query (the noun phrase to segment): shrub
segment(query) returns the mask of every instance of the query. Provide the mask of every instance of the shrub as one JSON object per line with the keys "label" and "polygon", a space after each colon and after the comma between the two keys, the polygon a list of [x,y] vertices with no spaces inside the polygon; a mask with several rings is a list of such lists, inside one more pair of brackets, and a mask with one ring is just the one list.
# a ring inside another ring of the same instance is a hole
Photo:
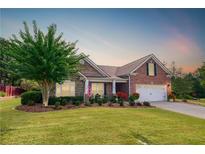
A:
{"label": "shrub", "polygon": [[134,98],[131,94],[131,96],[129,96],[129,104],[130,106],[134,106],[135,104]]}
{"label": "shrub", "polygon": [[6,93],[5,92],[1,92],[0,90],[0,97],[5,97],[6,95]]}
{"label": "shrub", "polygon": [[71,102],[71,103],[75,104],[76,101],[83,102],[83,96],[64,96],[62,97],[50,97],[49,100],[49,105],[55,105],[55,102],[58,101],[59,101],[61,105],[66,105],[66,104]]}
{"label": "shrub", "polygon": [[91,104],[95,103],[95,99],[92,95],[89,99],[89,100]]}
{"label": "shrub", "polygon": [[100,101],[101,95],[97,94],[96,94],[94,100],[95,98],[95,103],[98,103],[99,99]]}
{"label": "shrub", "polygon": [[132,95],[134,100],[138,100],[139,98],[139,93],[133,93]]}
{"label": "shrub", "polygon": [[27,102],[29,103],[26,105],[31,106],[35,105],[34,101],[31,100]]}
{"label": "shrub", "polygon": [[124,106],[124,100],[122,98],[118,98],[118,103],[121,105],[119,106]]}
{"label": "shrub", "polygon": [[117,96],[115,95],[113,95],[110,100],[112,103],[117,103]]}
{"label": "shrub", "polygon": [[108,97],[106,96],[105,95],[102,99],[102,101],[104,104],[108,102]]}
{"label": "shrub", "polygon": [[76,101],[75,100],[74,105],[78,106],[82,103],[80,101]]}
{"label": "shrub", "polygon": [[59,101],[58,97],[56,97],[52,96],[54,97],[49,97],[49,101],[48,104],[51,105],[55,105],[56,102]]}
{"label": "shrub", "polygon": [[189,95],[185,95],[184,98],[185,99],[192,99],[193,97]]}
{"label": "shrub", "polygon": [[69,101],[66,102],[72,101],[75,102],[77,101],[81,103],[82,101],[83,103],[84,97],[82,96],[69,96],[71,97],[67,97]]}
{"label": "shrub", "polygon": [[60,109],[60,103],[61,102],[57,101],[55,103],[55,108],[53,109]]}
{"label": "shrub", "polygon": [[117,92],[117,94],[116,94],[118,98],[120,98],[124,100],[128,100],[128,94],[124,92]]}
{"label": "shrub", "polygon": [[33,101],[35,103],[42,103],[42,95],[40,91],[27,91],[29,92],[24,92],[21,96],[21,103],[22,105],[26,105],[31,101]]}
{"label": "shrub", "polygon": [[36,91],[40,90],[40,88],[37,82],[36,81],[30,80],[22,79],[20,83],[20,88],[21,88],[27,91]]}
{"label": "shrub", "polygon": [[67,104],[67,100],[62,98],[60,102],[60,105],[65,106]]}
{"label": "shrub", "polygon": [[174,92],[171,92],[168,96],[168,98],[167,98],[169,102],[171,98],[172,100],[173,98],[173,102],[175,102],[176,96]]}
{"label": "shrub", "polygon": [[101,106],[103,102],[104,101],[100,98],[99,98],[97,103],[98,103],[99,106]]}
{"label": "shrub", "polygon": [[172,95],[170,93],[167,98],[168,103],[170,100],[171,98],[172,100]]}
{"label": "shrub", "polygon": [[142,103],[144,104],[142,105],[146,106],[150,106],[152,105],[148,102],[146,101]]}

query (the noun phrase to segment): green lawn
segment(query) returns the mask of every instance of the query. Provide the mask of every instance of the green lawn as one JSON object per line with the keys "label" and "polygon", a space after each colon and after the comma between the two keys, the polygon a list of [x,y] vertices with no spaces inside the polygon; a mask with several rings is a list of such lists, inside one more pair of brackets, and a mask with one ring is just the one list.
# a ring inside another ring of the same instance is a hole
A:
{"label": "green lawn", "polygon": [[159,109],[155,108],[133,109],[135,108],[106,108],[100,107],[86,108],[40,113],[28,113],[21,111],[17,111],[13,108],[20,103],[20,99],[14,99],[6,102],[0,102],[0,113],[1,135],[0,143],[3,144],[141,144],[145,143],[150,144],[205,144],[205,120]]}

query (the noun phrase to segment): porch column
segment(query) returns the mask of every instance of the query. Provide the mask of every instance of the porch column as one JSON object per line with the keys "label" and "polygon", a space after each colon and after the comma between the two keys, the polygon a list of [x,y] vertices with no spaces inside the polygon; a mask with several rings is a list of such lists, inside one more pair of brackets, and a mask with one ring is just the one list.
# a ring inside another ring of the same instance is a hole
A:
{"label": "porch column", "polygon": [[116,92],[116,82],[117,81],[113,80],[112,85],[112,94],[114,94],[115,96]]}
{"label": "porch column", "polygon": [[88,92],[89,88],[88,90],[89,84],[89,80],[86,79],[85,82],[85,88],[84,93],[85,95],[89,93]]}

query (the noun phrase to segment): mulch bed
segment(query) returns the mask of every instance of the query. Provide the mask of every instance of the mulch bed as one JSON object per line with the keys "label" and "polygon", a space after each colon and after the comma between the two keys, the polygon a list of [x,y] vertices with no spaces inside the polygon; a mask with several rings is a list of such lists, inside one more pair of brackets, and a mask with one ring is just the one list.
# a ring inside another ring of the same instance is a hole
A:
{"label": "mulch bed", "polygon": [[71,109],[75,109],[89,107],[99,107],[116,108],[152,108],[155,106],[140,106],[134,105],[136,106],[131,106],[127,105],[121,106],[119,104],[115,103],[112,104],[112,106],[109,106],[109,103],[102,104],[102,106],[100,106],[96,103],[95,103],[90,106],[86,106],[85,104],[80,104],[82,105],[77,106],[70,104],[68,104],[64,106],[59,106],[58,110],[57,108],[56,110],[54,105],[50,105],[47,107],[45,107],[41,104],[36,104],[31,106],[27,105],[20,105],[15,108],[18,110],[24,111],[27,112],[44,112],[55,111]]}
{"label": "mulch bed", "polygon": [[50,105],[47,107],[46,107],[41,104],[36,104],[31,106],[27,105],[20,105],[15,108],[18,110],[19,110],[27,112],[42,112],[55,111],[59,110],[72,109],[79,108],[80,106],[71,105],[59,106],[58,110],[57,108],[56,110],[54,105]]}

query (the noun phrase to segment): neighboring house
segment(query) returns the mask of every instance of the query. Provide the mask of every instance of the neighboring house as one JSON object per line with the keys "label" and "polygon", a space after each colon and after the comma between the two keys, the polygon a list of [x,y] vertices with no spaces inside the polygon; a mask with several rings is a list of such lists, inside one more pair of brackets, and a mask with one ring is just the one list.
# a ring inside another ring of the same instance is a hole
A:
{"label": "neighboring house", "polygon": [[144,57],[122,66],[116,67],[118,66],[105,66],[96,64],[90,59],[88,57],[81,61],[80,72],[74,79],[65,81],[62,85],[56,84],[56,96],[84,96],[85,94],[89,95],[93,94],[93,95],[97,94],[110,96],[114,94],[119,91],[127,92],[130,96],[133,93],[138,92],[140,95],[139,101],[162,101],[167,100],[167,94],[171,89],[171,81],[170,76],[171,74],[169,70],[158,60],[154,54],[149,55]]}

